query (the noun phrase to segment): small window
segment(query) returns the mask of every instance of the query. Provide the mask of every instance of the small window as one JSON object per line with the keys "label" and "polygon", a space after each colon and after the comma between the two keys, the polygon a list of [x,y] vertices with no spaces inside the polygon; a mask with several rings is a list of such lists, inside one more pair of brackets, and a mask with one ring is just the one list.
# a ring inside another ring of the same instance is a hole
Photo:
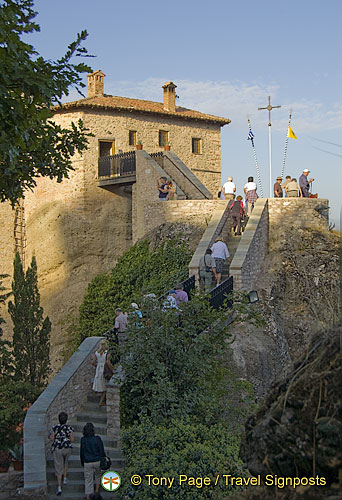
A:
{"label": "small window", "polygon": [[129,133],[129,145],[134,146],[137,144],[137,132],[133,130],[130,130]]}
{"label": "small window", "polygon": [[101,157],[110,156],[115,154],[115,142],[113,141],[99,141],[99,156]]}
{"label": "small window", "polygon": [[159,130],[159,146],[163,146],[167,144],[169,141],[169,135],[168,131]]}
{"label": "small window", "polygon": [[197,138],[192,138],[192,153],[197,154],[201,154],[201,139]]}

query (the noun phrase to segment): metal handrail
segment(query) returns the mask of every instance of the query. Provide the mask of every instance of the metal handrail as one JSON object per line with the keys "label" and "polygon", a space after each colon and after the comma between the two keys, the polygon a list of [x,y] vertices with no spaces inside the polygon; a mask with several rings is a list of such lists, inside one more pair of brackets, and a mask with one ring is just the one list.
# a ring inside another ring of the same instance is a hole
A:
{"label": "metal handrail", "polygon": [[[213,308],[218,309],[222,306],[228,295],[233,292],[233,276],[230,276],[216,287],[210,291],[210,304]],[[232,299],[227,302],[227,307],[232,307]]]}
{"label": "metal handrail", "polygon": [[115,155],[100,157],[98,160],[98,178],[107,177],[124,177],[128,176],[135,175],[136,171],[136,158],[135,151],[127,152]]}

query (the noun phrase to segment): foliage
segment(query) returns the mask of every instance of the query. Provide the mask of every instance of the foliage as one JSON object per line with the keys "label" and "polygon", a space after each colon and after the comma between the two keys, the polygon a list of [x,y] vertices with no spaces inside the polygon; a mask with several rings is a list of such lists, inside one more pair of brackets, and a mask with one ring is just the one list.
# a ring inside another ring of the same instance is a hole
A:
{"label": "foliage", "polygon": [[39,395],[41,390],[27,381],[18,381],[10,377],[6,382],[6,384],[2,384],[0,388],[0,420],[1,424],[0,429],[0,449],[6,449],[13,446],[19,442],[22,435],[21,433],[22,429],[18,429],[18,424],[24,420],[27,408]]}
{"label": "foliage", "polygon": [[152,292],[159,296],[163,294],[170,288],[187,277],[187,267],[191,257],[191,253],[185,243],[181,243],[179,238],[175,238],[152,248],[148,239],[138,242],[120,257],[115,267],[111,272],[102,274],[94,278],[89,285],[80,310],[80,341],[89,336],[101,335],[113,326],[116,308],[120,307],[127,311],[131,302],[139,302],[143,293]]}
{"label": "foliage", "polygon": [[[150,419],[144,418],[140,424],[133,425],[127,430],[123,432],[123,449],[127,464],[123,473],[123,487],[121,491],[122,498],[135,490],[137,498],[144,500],[167,498],[173,500],[181,498],[185,500],[222,499],[233,487],[225,485],[223,474],[231,474],[239,477],[243,476],[242,463],[238,457],[239,446],[237,438],[232,437],[222,425],[216,424],[208,427],[187,418],[173,419],[161,425],[153,423]],[[190,477],[210,478],[211,485],[202,487],[190,486],[186,484],[179,485],[179,477],[182,473]],[[152,475],[158,477],[175,478],[172,487],[149,485],[147,475]],[[130,484],[130,479],[133,474],[139,474],[142,478],[141,486],[135,487]],[[220,474],[219,479],[215,487],[216,477]]]}
{"label": "foliage", "polygon": [[191,301],[182,305],[181,325],[179,323],[177,313],[172,309],[165,310],[157,301],[148,301],[142,306],[143,318],[140,324],[130,323],[127,341],[122,349],[121,362],[126,378],[121,389],[122,405],[122,417],[124,424],[131,424],[143,415],[149,416],[153,422],[158,423],[165,419],[191,414],[196,415],[204,422],[213,422],[223,410],[220,387],[216,383],[220,377],[224,384],[225,373],[224,366],[220,361],[225,350],[225,339],[229,336],[226,332],[226,316],[210,307],[207,300],[202,297],[193,297]]}
{"label": "foliage", "polygon": [[49,358],[51,322],[48,317],[43,320],[43,309],[40,305],[40,295],[38,290],[37,273],[37,266],[35,257],[32,258],[31,266],[27,270],[25,275],[20,258],[19,253],[17,253],[14,262],[14,278],[12,284],[14,302],[9,301],[9,311],[14,325],[13,336],[13,350],[15,361],[15,376],[17,380],[23,381],[28,380],[30,383],[38,388],[42,388],[46,381],[49,371]]}
{"label": "foliage", "polygon": [[[5,383],[7,378],[13,373],[14,366],[13,365],[13,358],[11,350],[11,342],[2,339],[3,333],[1,326],[5,321],[0,315],[0,386]],[[5,289],[2,285],[2,279],[6,278],[9,275],[0,275],[0,300],[0,304],[4,304],[8,297],[9,297],[10,293],[1,293],[5,291]]]}
{"label": "foliage", "polygon": [[51,107],[59,103],[63,95],[68,95],[70,87],[83,88],[81,73],[88,72],[92,69],[83,63],[71,64],[72,56],[87,56],[87,51],[82,45],[88,34],[84,31],[77,35],[76,41],[70,44],[65,55],[56,61],[44,60],[31,45],[22,41],[22,36],[39,31],[39,27],[33,20],[36,14],[33,10],[33,0],[3,0],[0,6],[0,62],[2,70],[0,76],[0,133],[1,137],[0,156],[0,201],[9,200],[13,205],[22,197],[25,190],[33,188],[36,184],[35,178],[41,176],[56,178],[58,182],[68,176],[68,171],[72,170],[71,159],[75,152],[82,153],[87,147],[89,133],[80,120],[76,126],[73,122],[70,129],[63,128],[51,122]]}

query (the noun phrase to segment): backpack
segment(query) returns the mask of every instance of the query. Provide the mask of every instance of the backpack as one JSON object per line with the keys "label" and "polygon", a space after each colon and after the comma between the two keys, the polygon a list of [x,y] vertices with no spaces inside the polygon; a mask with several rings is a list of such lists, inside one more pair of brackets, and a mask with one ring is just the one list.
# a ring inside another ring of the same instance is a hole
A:
{"label": "backpack", "polygon": [[205,271],[208,272],[212,272],[212,267],[207,265],[206,266],[206,262],[205,258],[207,254],[205,254],[204,257]]}

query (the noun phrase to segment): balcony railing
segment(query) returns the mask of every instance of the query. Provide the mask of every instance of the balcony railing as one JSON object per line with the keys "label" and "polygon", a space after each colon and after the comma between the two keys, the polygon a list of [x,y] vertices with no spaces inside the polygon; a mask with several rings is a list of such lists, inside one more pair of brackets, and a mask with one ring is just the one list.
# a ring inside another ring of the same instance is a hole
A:
{"label": "balcony railing", "polygon": [[100,179],[106,177],[106,178],[117,177],[126,177],[130,176],[135,175],[136,171],[136,160],[135,151],[131,151],[125,153],[109,156],[100,157],[98,161],[98,178]]}

